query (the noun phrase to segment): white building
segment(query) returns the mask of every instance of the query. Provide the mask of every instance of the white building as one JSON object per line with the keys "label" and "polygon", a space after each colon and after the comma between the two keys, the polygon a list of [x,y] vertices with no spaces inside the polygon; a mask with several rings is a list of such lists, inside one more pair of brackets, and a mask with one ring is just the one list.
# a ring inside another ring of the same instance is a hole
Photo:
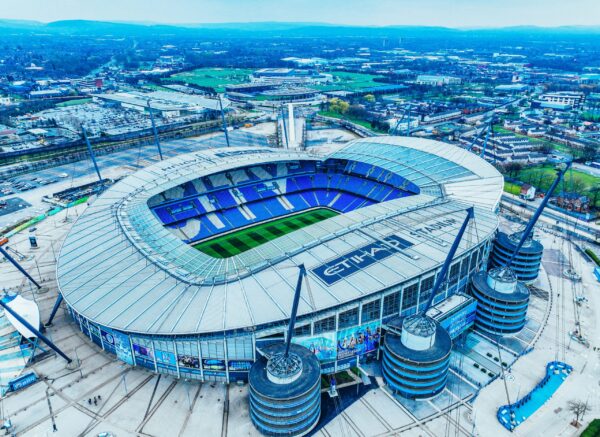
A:
{"label": "white building", "polygon": [[461,84],[462,80],[457,77],[437,75],[419,75],[416,80],[415,83],[419,85],[438,86],[448,85],[455,84]]}
{"label": "white building", "polygon": [[548,103],[552,105],[567,106],[572,108],[576,108],[580,106],[584,102],[585,98],[584,94],[580,92],[575,92],[564,91],[560,92],[556,92],[548,93],[541,95],[539,99],[544,107],[544,103]]}

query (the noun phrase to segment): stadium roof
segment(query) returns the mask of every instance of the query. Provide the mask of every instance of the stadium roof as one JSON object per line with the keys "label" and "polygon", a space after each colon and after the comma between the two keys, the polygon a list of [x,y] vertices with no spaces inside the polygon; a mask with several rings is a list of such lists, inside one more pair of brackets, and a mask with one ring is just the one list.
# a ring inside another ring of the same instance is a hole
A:
{"label": "stadium roof", "polygon": [[[441,265],[470,205],[476,205],[474,228],[461,242],[457,255],[491,236],[497,227],[496,209],[503,187],[503,177],[488,163],[463,149],[430,140],[398,137],[377,137],[353,141],[333,152],[319,154],[264,148],[223,148],[196,152],[160,162],[122,180],[105,192],[80,216],[63,244],[57,267],[57,276],[61,293],[72,308],[98,324],[125,331],[171,335],[204,333],[240,329],[282,321],[288,319],[299,264],[304,263],[309,273],[310,293],[303,294],[299,309],[299,316],[348,303],[410,280]],[[330,157],[372,163],[399,174],[420,187],[420,194],[376,204],[334,217],[298,230],[230,258],[213,258],[187,245],[166,229],[150,211],[148,200],[157,194],[199,177],[239,167],[270,162],[301,160],[322,160]],[[412,246],[327,285],[313,270],[347,253],[391,236],[411,242]]]}

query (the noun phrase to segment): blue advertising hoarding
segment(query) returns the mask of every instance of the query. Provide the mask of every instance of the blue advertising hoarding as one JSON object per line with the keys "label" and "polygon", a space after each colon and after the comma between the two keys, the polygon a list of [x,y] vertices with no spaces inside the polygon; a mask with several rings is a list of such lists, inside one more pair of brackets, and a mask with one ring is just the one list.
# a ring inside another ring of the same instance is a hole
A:
{"label": "blue advertising hoarding", "polygon": [[8,387],[10,391],[17,391],[35,383],[38,379],[37,375],[31,372],[14,379],[8,382]]}
{"label": "blue advertising hoarding", "polygon": [[378,349],[381,336],[381,327],[379,321],[374,321],[359,326],[338,331],[337,338],[337,359],[340,360],[351,357],[365,354]]}
{"label": "blue advertising hoarding", "polygon": [[155,350],[155,355],[157,362],[159,362],[167,364],[171,366],[177,366],[176,361],[177,361],[174,353],[165,351],[157,350]]}
{"label": "blue advertising hoarding", "polygon": [[112,334],[114,338],[115,349],[117,358],[126,363],[132,365],[134,364],[133,356],[129,340],[129,336],[125,334],[121,333],[114,330]]}
{"label": "blue advertising hoarding", "polygon": [[440,325],[445,328],[452,339],[454,339],[473,325],[475,320],[477,303],[476,301],[472,301],[472,302],[460,310],[445,319],[440,320]]}
{"label": "blue advertising hoarding", "polygon": [[328,332],[326,333],[322,333],[318,335],[312,336],[293,337],[292,342],[308,348],[321,362],[331,361],[336,359],[337,352],[336,345],[336,336],[335,332]]}

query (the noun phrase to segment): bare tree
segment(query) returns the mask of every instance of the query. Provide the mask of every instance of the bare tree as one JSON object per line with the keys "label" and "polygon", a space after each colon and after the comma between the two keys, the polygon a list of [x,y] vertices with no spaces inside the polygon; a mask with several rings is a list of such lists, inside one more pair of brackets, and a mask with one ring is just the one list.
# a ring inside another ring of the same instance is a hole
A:
{"label": "bare tree", "polygon": [[567,406],[568,410],[575,415],[574,425],[577,427],[579,424],[579,419],[584,417],[585,413],[589,411],[589,407],[587,403],[579,400],[569,400]]}

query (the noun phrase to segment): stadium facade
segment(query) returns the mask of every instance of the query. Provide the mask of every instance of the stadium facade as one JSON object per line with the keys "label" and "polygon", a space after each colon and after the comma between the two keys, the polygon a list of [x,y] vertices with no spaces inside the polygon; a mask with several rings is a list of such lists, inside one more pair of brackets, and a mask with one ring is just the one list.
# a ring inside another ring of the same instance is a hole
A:
{"label": "stadium facade", "polygon": [[432,310],[442,315],[447,307],[452,318],[438,319],[453,337],[472,324],[475,305],[466,292],[471,275],[485,267],[498,224],[497,211],[503,185],[502,176],[489,164],[465,150],[431,140],[397,137],[376,137],[352,142],[315,153],[257,147],[209,149],[162,161],[121,180],[97,198],[78,219],[63,243],[57,266],[58,287],[66,302],[68,311],[84,333],[101,348],[129,364],[182,378],[217,381],[247,380],[250,368],[273,343],[281,343],[290,314],[298,265],[305,264],[308,273],[298,311],[294,342],[313,351],[324,374],[354,366],[362,357],[377,353],[387,321],[415,313],[425,305],[435,278],[460,227],[467,207],[475,206],[475,217],[455,256],[445,286],[436,298]]}

